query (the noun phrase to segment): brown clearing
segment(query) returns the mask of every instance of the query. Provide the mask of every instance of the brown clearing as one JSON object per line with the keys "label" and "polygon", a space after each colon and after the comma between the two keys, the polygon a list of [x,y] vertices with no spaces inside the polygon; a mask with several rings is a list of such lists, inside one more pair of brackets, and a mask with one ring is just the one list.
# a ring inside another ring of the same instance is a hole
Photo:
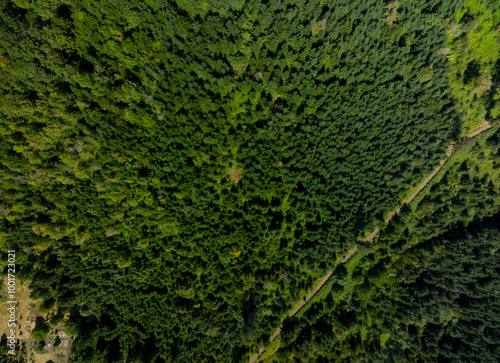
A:
{"label": "brown clearing", "polygon": [[392,25],[397,19],[398,12],[397,11],[400,5],[400,3],[395,1],[390,3],[387,6],[388,10],[387,11],[384,15],[388,17],[386,17],[386,22],[390,25]]}
{"label": "brown clearing", "polygon": [[[45,318],[44,314],[38,314],[37,310],[43,301],[41,299],[36,301],[30,299],[31,290],[29,289],[27,284],[16,286],[15,298],[14,301],[17,301],[16,318],[16,336],[20,339],[25,339],[29,338],[31,331],[35,326],[36,319],[38,316]],[[11,329],[8,327],[9,313],[4,307],[5,303],[0,306],[0,335],[7,332]],[[7,276],[3,280],[2,289],[7,293]]]}
{"label": "brown clearing", "polygon": [[238,169],[235,166],[228,171],[228,175],[229,175],[231,181],[236,184],[242,179],[242,171]]}
{"label": "brown clearing", "polygon": [[322,20],[313,25],[312,30],[312,34],[313,36],[317,36],[320,33],[325,30],[327,22],[327,20],[326,18]]}

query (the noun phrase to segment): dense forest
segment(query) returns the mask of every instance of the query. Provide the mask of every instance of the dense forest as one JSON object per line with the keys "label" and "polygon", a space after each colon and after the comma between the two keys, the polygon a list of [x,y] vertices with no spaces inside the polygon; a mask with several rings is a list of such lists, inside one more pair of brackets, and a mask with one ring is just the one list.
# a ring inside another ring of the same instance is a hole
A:
{"label": "dense forest", "polygon": [[361,258],[357,258],[338,269],[322,292],[308,307],[286,324],[281,337],[281,348],[273,358],[277,361],[293,361],[292,357],[308,358],[314,361],[440,361],[444,362],[465,361],[495,362],[500,359],[499,341],[500,331],[500,302],[496,294],[499,288],[500,207],[499,180],[500,152],[499,131],[478,141],[470,141],[460,146],[462,150],[451,159],[439,181],[435,181],[413,211],[409,208],[394,220],[373,243],[359,245]]}
{"label": "dense forest", "polygon": [[[302,361],[337,362],[349,361],[364,362],[374,361],[395,362],[411,361],[420,362],[464,362],[468,361],[497,362],[500,358],[499,340],[500,324],[498,317],[500,313],[500,304],[497,294],[500,288],[498,276],[500,269],[498,250],[500,246],[500,214],[494,217],[471,225],[466,229],[461,228],[453,230],[406,251],[389,267],[387,257],[382,267],[376,267],[359,285],[349,298],[339,299],[347,272],[337,274],[329,296],[320,303],[316,303],[302,316],[290,322],[281,339],[283,346],[272,358],[278,362]],[[354,279],[363,280],[357,271],[353,271]]]}
{"label": "dense forest", "polygon": [[[340,268],[312,302],[284,326],[283,334],[267,352],[280,348],[269,360],[286,361],[402,361],[470,360],[498,361],[499,311],[498,292],[498,230],[500,145],[496,122],[500,116],[500,3],[496,0],[402,0],[397,2],[332,0],[269,1],[265,0],[152,1],[0,0],[0,251],[16,250],[20,280],[29,281],[34,296],[59,309],[57,316],[72,311],[65,329],[77,337],[70,353],[73,362],[244,362],[269,343],[269,336],[322,276],[356,244],[359,251],[354,259]],[[456,143],[451,159],[417,199],[386,227],[384,221],[446,156],[451,142]],[[472,140],[463,137],[487,122],[494,128]],[[377,227],[383,230],[371,244],[360,241]]]}

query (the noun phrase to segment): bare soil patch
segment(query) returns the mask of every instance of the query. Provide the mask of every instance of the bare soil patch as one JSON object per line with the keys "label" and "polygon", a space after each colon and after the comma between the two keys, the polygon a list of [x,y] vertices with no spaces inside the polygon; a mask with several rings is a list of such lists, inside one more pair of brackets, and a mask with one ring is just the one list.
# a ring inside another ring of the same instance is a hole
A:
{"label": "bare soil patch", "polygon": [[235,166],[228,171],[228,175],[229,175],[231,181],[236,184],[242,179],[243,174],[241,170],[236,168]]}

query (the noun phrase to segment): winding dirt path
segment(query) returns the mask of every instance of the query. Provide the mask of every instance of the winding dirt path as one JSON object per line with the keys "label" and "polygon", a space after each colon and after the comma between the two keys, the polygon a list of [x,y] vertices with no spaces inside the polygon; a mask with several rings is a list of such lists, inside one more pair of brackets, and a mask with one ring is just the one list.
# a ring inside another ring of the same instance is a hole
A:
{"label": "winding dirt path", "polygon": [[[437,174],[453,154],[454,144],[449,144],[446,156],[429,176],[423,181],[415,192],[403,202],[403,205],[395,211],[390,213],[384,223],[389,224],[393,217],[399,214],[404,207],[410,204],[427,185]],[[329,279],[339,265],[345,263],[350,260],[350,258],[356,254],[357,250],[357,245],[342,259],[338,259],[335,267],[327,273],[323,279],[319,283],[314,290],[309,293],[304,302],[302,302],[289,313],[288,318],[293,317],[302,307],[308,303],[311,299],[323,286]],[[493,127],[487,122],[483,122],[480,128],[465,137],[471,139],[488,130]],[[377,228],[368,236],[364,240],[364,242],[372,242],[374,238],[379,234],[381,228]],[[251,357],[248,363],[255,363],[264,351],[264,347],[262,347],[257,354]],[[283,322],[272,335],[269,340],[271,342],[280,334],[283,326]]]}

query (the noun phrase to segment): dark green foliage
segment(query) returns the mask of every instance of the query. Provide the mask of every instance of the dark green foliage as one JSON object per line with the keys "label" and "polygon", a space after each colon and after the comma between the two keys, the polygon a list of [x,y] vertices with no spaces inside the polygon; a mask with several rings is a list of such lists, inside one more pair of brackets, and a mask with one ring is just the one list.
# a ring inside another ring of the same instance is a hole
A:
{"label": "dark green foliage", "polygon": [[48,325],[44,323],[38,323],[38,321],[36,327],[32,330],[30,338],[35,340],[40,341],[44,340],[50,330]]}
{"label": "dark green foliage", "polygon": [[41,305],[38,309],[38,312],[42,314],[44,314],[48,312],[53,308],[55,304],[55,300],[53,299],[46,299]]}
{"label": "dark green foliage", "polygon": [[[296,359],[305,358],[316,361],[351,361],[355,362],[384,361],[441,361],[445,362],[464,361],[496,362],[500,357],[499,341],[500,325],[499,319],[500,303],[496,294],[500,287],[498,276],[500,266],[497,254],[500,243],[500,215],[480,223],[476,223],[465,229],[457,229],[422,244],[419,248],[408,251],[399,258],[398,264],[405,264],[404,268],[400,266],[397,273],[391,272],[395,281],[391,285],[379,288],[373,285],[368,288],[370,299],[365,295],[368,291],[359,291],[351,302],[343,301],[333,305],[326,299],[322,308],[318,305],[309,311],[309,316],[293,322],[285,332],[283,340],[287,345],[280,349],[275,361],[291,361],[287,358],[291,352]],[[334,307],[335,314],[326,313]]]}
{"label": "dark green foliage", "polygon": [[0,340],[0,361],[3,363],[18,363],[25,362],[26,351],[24,343],[20,344],[16,344],[15,353],[17,354],[13,355],[9,353],[10,347],[7,346],[7,335],[3,333]]}
{"label": "dark green foliage", "polygon": [[[500,286],[498,276],[500,268],[497,252],[500,245],[500,214],[471,223],[474,218],[484,218],[500,211],[498,170],[490,167],[499,147],[497,129],[481,138],[458,145],[456,153],[442,171],[442,178],[431,187],[418,205],[395,218],[373,243],[364,245],[363,258],[353,271],[353,276],[364,276],[364,281],[355,287],[354,294],[347,294],[340,285],[329,297],[311,304],[306,313],[291,320],[282,333],[283,343],[274,361],[290,361],[291,357],[321,361],[441,361],[445,362],[464,361],[494,362],[499,360],[500,303],[496,294]],[[332,280],[341,277],[334,274]]]}
{"label": "dark green foliage", "polygon": [[[1,163],[0,250],[16,249],[21,278],[32,279],[33,297],[56,300],[59,310],[79,306],[73,325],[81,331],[72,351],[74,361],[106,362],[162,359],[181,362],[245,360],[258,349],[307,289],[349,249],[363,231],[370,231],[444,156],[448,142],[460,127],[448,82],[449,63],[436,55],[446,41],[445,29],[462,1],[403,1],[396,11],[378,1],[213,1],[209,2],[101,1],[97,4],[79,1],[1,1],[0,5],[0,159]],[[353,274],[356,286],[365,286],[362,274]]]}

